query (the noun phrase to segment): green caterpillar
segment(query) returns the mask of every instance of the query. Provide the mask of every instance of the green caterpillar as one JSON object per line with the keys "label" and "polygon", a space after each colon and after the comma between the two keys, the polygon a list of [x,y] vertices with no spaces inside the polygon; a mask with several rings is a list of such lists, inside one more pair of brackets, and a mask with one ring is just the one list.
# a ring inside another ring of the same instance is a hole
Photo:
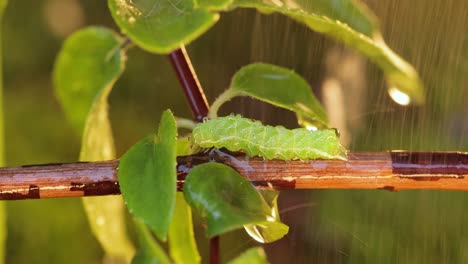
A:
{"label": "green caterpillar", "polygon": [[292,129],[292,130],[279,126],[274,127],[263,125],[261,122],[242,117],[239,115],[232,115],[224,117],[218,117],[197,125],[192,132],[193,136],[193,143],[202,148],[225,148],[231,151],[242,151],[251,156],[260,156],[268,160],[273,159],[290,160],[301,159],[299,160],[318,159],[335,159],[346,160],[346,151],[340,143],[334,129],[329,129],[314,131],[310,131],[304,128]]}

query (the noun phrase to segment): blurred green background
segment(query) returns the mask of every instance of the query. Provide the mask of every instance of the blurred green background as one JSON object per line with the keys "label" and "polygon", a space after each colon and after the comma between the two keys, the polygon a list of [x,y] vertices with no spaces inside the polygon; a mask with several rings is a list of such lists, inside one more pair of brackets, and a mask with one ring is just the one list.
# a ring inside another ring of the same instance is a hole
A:
{"label": "blurred green background", "polygon": [[[187,48],[204,89],[210,102],[229,85],[230,78],[241,66],[254,62],[268,62],[291,68],[308,80],[317,95],[324,101],[334,126],[340,128],[343,140],[351,150],[376,151],[394,149],[468,151],[468,26],[468,0],[416,0],[412,1],[369,0],[365,1],[380,19],[383,35],[389,45],[418,69],[427,89],[428,103],[421,107],[403,107],[393,102],[387,94],[384,78],[379,70],[365,59],[333,41],[279,15],[263,15],[251,10],[238,10],[223,14],[217,25]],[[266,246],[271,263],[330,263],[339,262],[362,263],[468,263],[468,192],[406,191],[393,193],[381,191],[285,191],[280,199],[283,220],[291,226],[290,234],[280,242]],[[4,21],[4,59],[6,150],[7,165],[77,161],[79,152],[79,135],[74,134],[66,120],[53,93],[51,72],[56,54],[66,36],[81,27],[88,25],[102,25],[116,28],[107,9],[106,1],[76,0],[11,0],[6,10]],[[103,263],[102,251],[91,234],[79,199],[52,199],[8,202],[8,224],[7,263]],[[167,57],[148,54],[134,47],[128,54],[127,69],[112,92],[110,110],[119,156],[137,140],[155,129],[161,111],[169,107],[177,116],[190,117],[190,112]],[[295,126],[294,114],[248,99],[236,99],[221,110],[226,114],[233,112],[260,119],[269,124],[283,124],[289,127]],[[240,251],[256,243],[241,233],[231,233],[222,238],[221,248],[224,260],[232,258]],[[206,241],[200,245],[206,255]]]}

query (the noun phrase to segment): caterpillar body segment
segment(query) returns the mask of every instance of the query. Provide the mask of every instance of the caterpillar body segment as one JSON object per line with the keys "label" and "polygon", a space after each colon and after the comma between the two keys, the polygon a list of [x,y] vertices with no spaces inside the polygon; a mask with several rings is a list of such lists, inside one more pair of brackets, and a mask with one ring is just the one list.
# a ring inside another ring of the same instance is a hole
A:
{"label": "caterpillar body segment", "polygon": [[242,151],[251,156],[260,156],[266,159],[270,159],[293,160],[298,159],[302,160],[315,159],[335,159],[346,160],[346,151],[341,145],[334,129],[329,129],[314,131],[310,131],[304,128],[299,128],[290,130],[280,126],[275,127],[263,125],[261,122],[242,117],[239,115],[232,115],[224,117],[218,117],[197,125],[193,131],[193,140],[194,144],[203,148],[225,148],[231,151]]}

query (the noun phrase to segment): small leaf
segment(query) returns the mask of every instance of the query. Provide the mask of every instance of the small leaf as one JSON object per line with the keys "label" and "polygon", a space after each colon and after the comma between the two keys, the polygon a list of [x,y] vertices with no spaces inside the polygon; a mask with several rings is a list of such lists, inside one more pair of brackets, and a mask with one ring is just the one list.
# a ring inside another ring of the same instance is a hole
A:
{"label": "small leaf", "polygon": [[175,120],[170,110],[166,110],[162,115],[157,135],[147,137],[136,144],[121,158],[119,168],[118,175],[121,191],[128,208],[130,212],[149,226],[155,233],[158,238],[165,241],[174,210],[176,190],[176,142],[177,130]]}
{"label": "small leaf", "polygon": [[255,247],[249,249],[245,251],[240,255],[234,259],[228,262],[228,264],[265,264],[269,263],[267,259],[266,255],[262,247]]}
{"label": "small leaf", "polygon": [[176,263],[200,263],[201,259],[197,247],[193,230],[192,215],[190,207],[185,201],[183,193],[178,192],[176,196],[176,204],[173,217],[169,231],[169,251],[172,258]]}
{"label": "small leaf", "polygon": [[145,224],[135,219],[135,228],[137,235],[139,243],[139,248],[131,263],[134,264],[170,264],[171,262],[169,258],[161,247],[153,237],[148,229]]}
{"label": "small leaf", "polygon": [[54,85],[56,93],[68,119],[79,134],[82,134],[88,114],[95,100],[100,93],[109,93],[112,86],[123,70],[125,57],[119,48],[123,40],[110,30],[105,28],[95,27],[89,27],[75,33],[68,38],[62,48],[55,63],[53,74]]}
{"label": "small leaf", "polygon": [[122,31],[138,45],[143,48],[151,52],[158,53],[168,53],[182,45],[189,43],[209,29],[218,20],[219,15],[202,8],[195,8],[193,0],[166,1],[156,0],[108,0],[108,4],[112,15],[115,21]]}
{"label": "small leaf", "polygon": [[263,0],[235,0],[234,5],[238,7],[253,8],[265,13],[270,13],[277,12],[283,14],[304,24],[313,30],[330,36],[355,49],[365,55],[375,63],[384,71],[390,88],[396,89],[407,95],[417,103],[424,103],[424,92],[422,83],[416,71],[411,65],[401,58],[388,47],[384,41],[378,29],[374,18],[361,2],[350,0],[328,1],[322,0],[318,1],[296,0],[283,1]]}
{"label": "small leaf", "polygon": [[212,112],[216,113],[217,110],[221,104],[237,96],[249,96],[295,112],[299,116],[312,120],[322,126],[326,126],[328,120],[325,112],[321,105],[312,92],[311,88],[306,81],[292,70],[269,64],[259,63],[255,63],[246,66],[240,69],[233,77],[229,89],[216,100],[212,107]]}
{"label": "small leaf", "polygon": [[274,230],[287,229],[287,226],[279,222],[271,215],[272,211],[262,197],[251,184],[248,180],[243,177],[233,169],[225,165],[216,163],[206,163],[196,167],[187,175],[184,185],[184,194],[187,201],[207,222],[207,236],[212,237],[250,224],[261,225],[267,225]]}

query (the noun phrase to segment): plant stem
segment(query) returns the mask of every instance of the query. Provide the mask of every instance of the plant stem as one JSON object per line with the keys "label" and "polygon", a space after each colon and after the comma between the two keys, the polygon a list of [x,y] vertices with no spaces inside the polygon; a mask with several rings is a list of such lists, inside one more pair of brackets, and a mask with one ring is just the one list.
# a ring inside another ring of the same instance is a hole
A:
{"label": "plant stem", "polygon": [[210,243],[210,264],[215,264],[220,263],[219,254],[219,244],[220,244],[219,240],[219,236],[214,236],[216,237],[211,238]]}
{"label": "plant stem", "polygon": [[225,102],[229,101],[233,98],[238,95],[236,92],[231,89],[227,89],[217,97],[211,106],[208,116],[210,119],[215,118],[217,117],[219,109]]}
{"label": "plant stem", "polygon": [[194,70],[190,60],[184,46],[181,47],[181,48],[170,53],[169,56],[171,62],[176,72],[185,94],[188,101],[194,117],[197,121],[201,121],[207,116],[209,107],[205,96]]}
{"label": "plant stem", "polygon": [[[195,120],[201,122],[208,114],[209,110],[209,106],[202,88],[199,82],[189,57],[183,44],[180,49],[174,51],[169,54],[171,62],[178,76],[180,82],[190,106]],[[210,240],[210,263],[215,264],[219,263],[218,257],[212,257],[219,255],[219,238],[217,237]]]}
{"label": "plant stem", "polygon": [[[393,191],[423,189],[468,191],[468,152],[356,152],[348,154],[348,161],[329,160],[293,161],[271,160],[267,161],[260,158],[250,158],[240,154],[233,155],[210,153],[210,154],[179,157],[177,169],[178,175],[178,189],[182,190],[185,177],[192,167],[203,163],[215,161],[233,167],[260,189],[379,189]],[[0,200],[12,200],[87,196],[119,194],[117,175],[118,159],[114,161],[41,165],[0,168]]]}

